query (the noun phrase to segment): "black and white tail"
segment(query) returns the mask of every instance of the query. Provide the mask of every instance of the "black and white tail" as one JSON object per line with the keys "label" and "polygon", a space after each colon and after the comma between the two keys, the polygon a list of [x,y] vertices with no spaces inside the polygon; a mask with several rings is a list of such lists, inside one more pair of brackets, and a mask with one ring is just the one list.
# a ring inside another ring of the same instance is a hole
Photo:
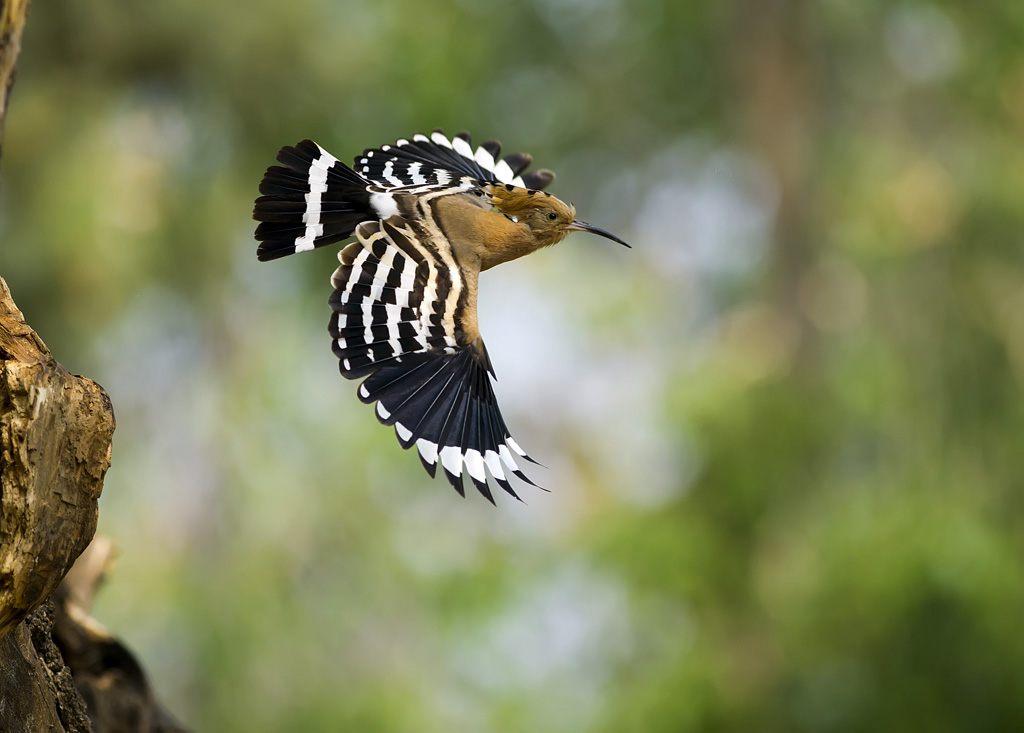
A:
{"label": "black and white tail", "polygon": [[268,167],[259,188],[261,195],[256,201],[253,216],[259,223],[254,236],[259,243],[257,254],[259,260],[267,261],[341,241],[351,236],[357,224],[375,216],[370,206],[369,182],[311,140],[304,140],[295,145],[282,148],[276,159],[284,165]]}

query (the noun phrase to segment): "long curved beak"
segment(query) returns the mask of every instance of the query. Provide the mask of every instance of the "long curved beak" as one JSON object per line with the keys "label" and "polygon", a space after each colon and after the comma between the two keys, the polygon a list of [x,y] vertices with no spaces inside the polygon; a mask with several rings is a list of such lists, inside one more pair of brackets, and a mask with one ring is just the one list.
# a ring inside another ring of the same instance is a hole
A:
{"label": "long curved beak", "polygon": [[631,246],[616,236],[607,231],[600,228],[578,220],[574,220],[567,228],[571,231],[583,231],[593,233],[618,243],[630,249]]}

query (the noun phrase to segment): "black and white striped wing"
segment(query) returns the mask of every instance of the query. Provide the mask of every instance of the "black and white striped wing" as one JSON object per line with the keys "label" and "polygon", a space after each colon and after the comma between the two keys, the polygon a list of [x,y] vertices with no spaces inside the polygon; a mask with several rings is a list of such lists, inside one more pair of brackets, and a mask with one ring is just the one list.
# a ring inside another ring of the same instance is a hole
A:
{"label": "black and white striped wing", "polygon": [[485,182],[507,184],[530,189],[542,189],[553,181],[555,174],[544,169],[524,174],[533,157],[523,152],[501,158],[501,145],[496,141],[485,142],[474,150],[468,133],[463,132],[450,139],[440,130],[436,130],[429,137],[418,133],[411,140],[401,139],[394,144],[367,150],[355,160],[354,169],[366,178],[388,188],[429,185],[445,186],[465,176]]}
{"label": "black and white striped wing", "polygon": [[447,242],[434,243],[407,221],[397,216],[382,221],[364,222],[356,228],[357,240],[339,253],[341,264],[331,280],[335,289],[329,301],[334,312],[329,327],[343,376],[353,379],[365,378],[357,393],[364,403],[376,403],[375,412],[381,423],[393,426],[403,449],[415,445],[426,470],[434,477],[438,464],[458,493],[463,494],[463,474],[467,474],[482,495],[494,502],[487,481],[488,474],[508,493],[517,498],[505,470],[532,484],[517,466],[517,459],[531,460],[512,438],[502,418],[491,386],[487,354],[472,344],[459,343],[464,318],[476,310]]}

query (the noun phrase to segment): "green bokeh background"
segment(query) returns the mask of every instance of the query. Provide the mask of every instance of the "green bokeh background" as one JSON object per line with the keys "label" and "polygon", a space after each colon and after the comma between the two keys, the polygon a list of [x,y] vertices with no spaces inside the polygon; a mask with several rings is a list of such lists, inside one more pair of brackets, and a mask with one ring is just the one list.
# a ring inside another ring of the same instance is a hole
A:
{"label": "green bokeh background", "polygon": [[[527,0],[515,3],[299,0],[295,2],[35,2],[26,31],[0,168],[0,269],[29,320],[64,365],[108,389],[119,421],[99,524],[122,553],[95,613],[141,655],[163,700],[188,724],[204,731],[984,731],[1024,729],[1024,400],[1024,4],[1018,2]],[[576,203],[580,216],[631,241],[632,252],[587,235],[483,275],[480,316],[506,418],[521,445],[548,467],[532,474],[551,494],[523,487],[524,503],[458,497],[444,482],[432,482],[339,376],[325,327],[335,247],[265,265],[255,260],[250,213],[260,176],[279,147],[310,136],[342,158],[434,126],[500,140],[560,174],[551,191]]]}

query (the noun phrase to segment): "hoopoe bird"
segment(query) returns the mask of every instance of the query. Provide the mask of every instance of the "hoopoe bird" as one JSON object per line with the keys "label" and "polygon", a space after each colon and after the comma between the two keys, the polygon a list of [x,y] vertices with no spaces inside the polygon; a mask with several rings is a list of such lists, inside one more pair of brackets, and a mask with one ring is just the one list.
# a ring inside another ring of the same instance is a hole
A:
{"label": "hoopoe bird", "polygon": [[329,331],[343,377],[363,380],[357,394],[364,403],[374,403],[378,420],[394,429],[402,449],[415,445],[425,469],[434,478],[438,464],[453,487],[464,497],[463,478],[467,474],[480,493],[494,504],[487,476],[517,500],[506,471],[535,486],[519,467],[519,459],[534,462],[512,438],[498,407],[489,377],[496,377],[478,328],[477,301],[479,273],[559,242],[573,231],[587,231],[629,246],[613,234],[575,218],[574,207],[543,191],[555,178],[548,169],[525,173],[533,158],[523,153],[500,157],[501,145],[493,140],[473,149],[468,133],[450,139],[437,129],[429,137],[421,134],[362,152],[351,169],[310,139],[282,148],[262,179],[254,210],[258,260],[267,261],[356,237],[339,252],[340,265],[333,274]]}

